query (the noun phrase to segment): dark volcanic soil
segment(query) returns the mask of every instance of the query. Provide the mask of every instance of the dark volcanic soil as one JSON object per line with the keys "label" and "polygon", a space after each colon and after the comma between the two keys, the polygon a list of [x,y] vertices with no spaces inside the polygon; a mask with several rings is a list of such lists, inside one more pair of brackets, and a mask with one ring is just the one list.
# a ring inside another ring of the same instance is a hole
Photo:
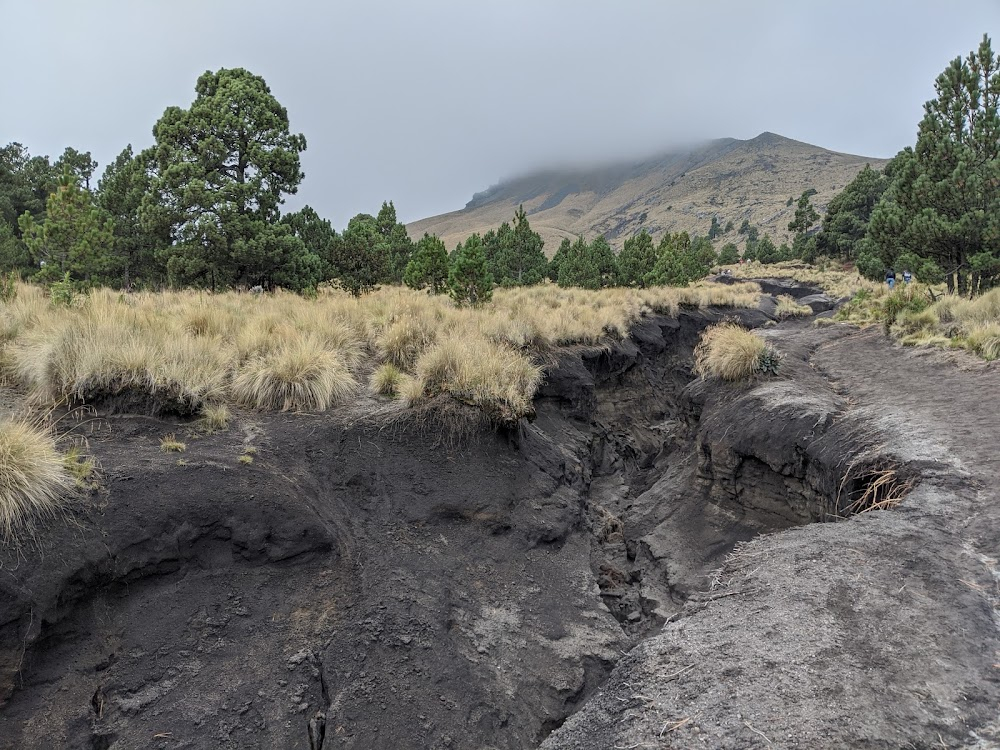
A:
{"label": "dark volcanic soil", "polygon": [[[720,314],[687,313],[642,324],[628,341],[601,351],[566,352],[537,398],[535,422],[456,444],[428,431],[344,423],[329,415],[243,415],[229,431],[197,438],[182,424],[132,417],[107,417],[89,441],[104,468],[104,491],[91,497],[69,524],[49,524],[33,547],[0,556],[0,748],[522,748],[703,747],[989,747],[998,718],[997,545],[995,407],[996,371],[965,358],[900,350],[873,333],[783,325],[767,331],[784,355],[780,376],[742,387],[694,380],[690,356],[700,330]],[[891,461],[915,488],[901,507],[832,523]],[[158,439],[168,431],[188,440],[184,454],[162,454]],[[761,325],[765,314],[742,312],[747,324]],[[251,465],[238,462],[248,445],[256,449]]]}

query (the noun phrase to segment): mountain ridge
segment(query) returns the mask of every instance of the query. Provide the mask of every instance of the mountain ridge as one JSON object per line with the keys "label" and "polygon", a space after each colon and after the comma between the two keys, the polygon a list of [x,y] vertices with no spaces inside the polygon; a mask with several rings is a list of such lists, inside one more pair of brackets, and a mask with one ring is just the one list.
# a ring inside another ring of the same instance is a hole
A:
{"label": "mountain ridge", "polygon": [[549,168],[504,180],[475,194],[463,209],[411,222],[406,228],[415,239],[427,232],[438,235],[450,249],[474,232],[481,234],[511,219],[517,207],[523,204],[532,226],[544,238],[546,253],[553,254],[563,238],[605,236],[616,249],[644,228],[657,238],[664,233],[681,231],[707,235],[714,215],[723,227],[733,221],[734,229],[721,235],[722,242],[743,240],[736,230],[745,219],[778,242],[790,239],[787,224],[794,217],[795,201],[806,189],[816,190],[813,203],[822,214],[828,202],[867,164],[879,169],[889,160],[841,153],[765,131],[752,139],[721,138],[690,148],[592,167]]}

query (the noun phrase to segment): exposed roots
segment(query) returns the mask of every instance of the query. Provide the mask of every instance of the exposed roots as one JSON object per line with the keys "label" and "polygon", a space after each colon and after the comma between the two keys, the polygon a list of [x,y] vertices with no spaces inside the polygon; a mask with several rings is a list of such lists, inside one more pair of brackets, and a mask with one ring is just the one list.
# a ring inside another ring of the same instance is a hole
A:
{"label": "exposed roots", "polygon": [[[839,518],[872,511],[896,508],[915,486],[915,479],[902,476],[899,464],[882,456],[871,461],[871,453],[867,452],[855,457],[848,466],[838,489],[836,505]],[[880,453],[880,449],[872,452]]]}

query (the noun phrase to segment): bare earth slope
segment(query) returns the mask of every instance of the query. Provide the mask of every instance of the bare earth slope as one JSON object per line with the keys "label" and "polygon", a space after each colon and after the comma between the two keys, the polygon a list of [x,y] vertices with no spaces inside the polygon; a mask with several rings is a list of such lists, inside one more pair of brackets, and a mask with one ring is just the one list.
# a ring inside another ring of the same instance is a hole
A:
{"label": "bare earth slope", "polygon": [[[752,140],[722,139],[693,150],[668,154],[638,162],[582,171],[549,171],[507,181],[476,195],[464,209],[414,222],[407,227],[415,239],[427,232],[441,236],[449,250],[473,232],[483,233],[511,219],[517,206],[523,203],[533,228],[542,235],[548,255],[553,254],[563,238],[606,236],[616,248],[644,227],[657,238],[665,231],[707,235],[713,215],[725,226],[731,220],[737,229],[745,218],[780,242],[788,237],[787,224],[793,218],[795,206],[786,203],[811,187],[818,192],[812,202],[821,210],[867,164],[880,169],[886,160],[837,153],[767,132]],[[737,242],[741,239],[734,229],[723,240]]]}

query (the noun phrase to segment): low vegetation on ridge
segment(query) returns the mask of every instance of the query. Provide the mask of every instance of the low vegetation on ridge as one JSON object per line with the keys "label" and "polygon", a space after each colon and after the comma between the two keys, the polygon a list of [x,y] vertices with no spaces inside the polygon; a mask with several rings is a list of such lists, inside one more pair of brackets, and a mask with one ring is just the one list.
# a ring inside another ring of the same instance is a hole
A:
{"label": "low vegetation on ridge", "polygon": [[270,294],[180,292],[121,294],[103,288],[77,297],[71,305],[57,304],[39,287],[22,283],[9,301],[0,304],[0,338],[4,343],[0,364],[7,379],[26,388],[42,403],[98,403],[117,400],[132,410],[202,415],[202,422],[220,428],[228,421],[227,404],[256,409],[321,411],[365,396],[396,398],[397,409],[414,406],[443,395],[479,408],[498,422],[512,422],[531,412],[531,400],[541,380],[544,355],[553,348],[571,345],[597,346],[627,336],[632,324],[649,313],[676,314],[681,307],[754,307],[759,303],[760,287],[751,283],[728,285],[702,283],[683,288],[611,289],[596,291],[560,288],[550,284],[496,291],[492,302],[480,308],[460,307],[445,297],[390,286],[361,297],[326,289],[314,299],[281,292]]}

